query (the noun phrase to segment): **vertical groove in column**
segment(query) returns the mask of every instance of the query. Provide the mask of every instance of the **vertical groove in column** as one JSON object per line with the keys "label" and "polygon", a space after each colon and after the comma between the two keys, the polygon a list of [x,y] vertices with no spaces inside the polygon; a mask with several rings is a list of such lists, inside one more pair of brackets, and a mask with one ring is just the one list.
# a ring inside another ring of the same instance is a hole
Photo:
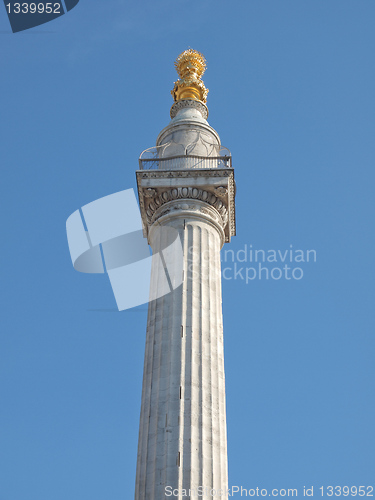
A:
{"label": "vertical groove in column", "polygon": [[202,320],[203,312],[202,308],[203,286],[204,267],[203,262],[202,255],[205,227],[197,226],[199,239],[199,250],[197,256],[198,265],[197,286],[197,295],[195,300],[197,313],[196,321],[198,334],[195,339],[195,346],[193,362],[194,370],[195,400],[195,409],[197,417],[197,422],[195,426],[195,436],[196,442],[192,452],[195,459],[194,477],[192,479],[192,487],[197,488],[202,485],[203,456],[202,449],[203,409],[202,405],[203,395],[202,370],[203,357],[202,348],[203,339]]}
{"label": "vertical groove in column", "polygon": [[[173,457],[178,457],[179,447],[179,427],[178,423],[179,407],[179,400],[176,392],[181,383],[181,351],[182,347],[179,333],[179,329],[182,319],[182,291],[184,283],[170,294],[171,298],[169,328],[171,336],[171,341],[169,361],[169,382],[166,411],[167,419],[165,433],[166,431],[166,446],[164,460],[164,478],[163,482],[165,486],[172,486],[173,489],[178,488],[178,475],[175,461],[173,464]],[[173,262],[173,275],[180,271],[180,262]],[[181,243],[184,244],[183,234],[180,232]],[[165,492],[161,491],[160,499],[165,496]]]}
{"label": "vertical groove in column", "polygon": [[[183,238],[182,242],[183,246],[183,261],[184,259],[183,270],[182,297],[181,312],[181,321],[185,326],[186,333],[181,343],[180,354],[181,363],[179,373],[179,385],[182,386],[185,380],[186,350],[186,343],[188,336],[188,322],[186,313],[188,306],[187,302],[188,298],[188,267],[189,263],[187,259],[188,258],[189,236],[188,229],[185,225],[185,220],[184,223],[184,231],[182,232]],[[178,481],[178,490],[182,489],[183,472],[184,462],[184,451],[182,445],[184,437],[185,415],[185,403],[184,398],[177,400],[179,409],[178,416],[178,434],[176,458],[178,452],[180,455],[180,465],[177,469]]]}
{"label": "vertical groove in column", "polygon": [[[173,377],[173,368],[171,360],[173,353],[173,344],[174,340],[173,331],[173,315],[169,313],[173,311],[174,301],[174,293],[172,292],[169,296],[168,318],[166,331],[164,340],[167,342],[167,353],[164,360],[164,368],[163,372],[164,378],[164,389],[163,389],[165,405],[164,404],[165,422],[163,436],[163,452],[160,457],[160,450],[158,450],[158,465],[160,477],[160,483],[157,489],[157,498],[162,498],[165,494],[161,485],[166,484],[166,460],[168,453],[168,429],[169,423],[168,421],[170,408],[170,383]],[[167,334],[171,335],[170,342]],[[164,349],[163,344],[161,349]]]}
{"label": "vertical groove in column", "polygon": [[147,499],[154,500],[153,496],[157,490],[157,486],[160,479],[158,471],[158,467],[159,455],[163,452],[164,444],[164,439],[160,439],[160,435],[159,431],[160,425],[160,420],[165,421],[165,402],[161,394],[163,387],[164,380],[163,373],[165,366],[163,359],[163,350],[164,338],[166,334],[165,329],[165,325],[168,321],[168,308],[166,302],[166,296],[160,297],[160,307],[162,311],[162,316],[160,319],[160,325],[158,329],[159,336],[155,338],[156,344],[158,348],[158,356],[155,362],[155,367],[152,378],[157,377],[157,383],[154,390],[155,398],[152,405],[151,410],[154,414],[151,420],[153,424],[154,435],[152,441],[152,452],[149,457],[148,462],[149,491]]}
{"label": "vertical groove in column", "polygon": [[[174,292],[165,295],[164,300],[162,334],[161,344],[160,379],[157,428],[157,442],[156,440],[157,451],[155,463],[156,471],[156,483],[155,488],[156,494],[155,498],[162,498],[165,494],[163,486],[165,483],[165,457],[167,456],[168,422],[169,390],[170,382],[174,375],[172,370],[171,361],[171,355],[172,345],[175,338],[172,325],[174,316],[173,311]],[[172,242],[168,241],[168,245]]]}
{"label": "vertical groove in column", "polygon": [[211,340],[210,348],[211,370],[211,439],[212,467],[212,484],[214,489],[218,489],[220,482],[217,473],[217,465],[220,460],[220,456],[217,452],[216,441],[217,438],[215,430],[217,425],[217,389],[216,385],[217,369],[216,351],[217,335],[217,327],[216,306],[218,298],[218,293],[215,272],[215,255],[218,251],[218,248],[214,246],[216,232],[211,229],[208,246],[210,258],[210,297],[212,301],[210,305],[210,318]]}
{"label": "vertical groove in column", "polygon": [[[221,469],[222,483],[226,491],[228,487],[228,473],[227,450],[227,439],[226,416],[225,380],[224,356],[223,322],[221,292],[220,295],[220,299],[217,305],[217,315],[219,319],[218,338],[218,365],[220,405],[220,413],[219,417],[220,431],[220,440],[221,456],[223,457],[221,465]],[[217,273],[218,286],[222,289],[221,276],[221,266],[220,255],[219,252],[216,258],[218,272]],[[223,500],[228,499],[226,494]]]}
{"label": "vertical groove in column", "polygon": [[[136,487],[135,500],[144,500],[146,493],[146,481],[147,459],[149,418],[151,403],[151,390],[152,374],[153,352],[153,348],[155,329],[156,300],[149,303],[148,316],[146,335],[146,347],[145,352],[143,382],[141,404],[140,427],[137,466]],[[151,280],[157,280],[159,273],[159,266],[152,266],[152,273]],[[150,282],[152,287],[153,281]]]}
{"label": "vertical groove in column", "polygon": [[182,459],[181,484],[181,488],[186,488],[189,484],[189,471],[191,467],[190,457],[191,435],[190,431],[191,421],[191,382],[190,377],[191,361],[192,329],[191,315],[192,305],[192,286],[193,260],[193,229],[188,221],[186,229],[187,233],[187,248],[190,255],[188,274],[187,278],[186,316],[186,321],[190,328],[190,334],[186,338],[184,358],[184,370],[182,378],[183,396],[182,394],[183,406],[183,417],[182,438],[180,442]]}
{"label": "vertical groove in column", "polygon": [[136,483],[135,500],[142,500],[145,496],[145,474],[147,450],[148,430],[148,417],[150,406],[150,393],[149,384],[151,380],[150,365],[151,355],[153,343],[153,330],[152,319],[154,315],[154,302],[150,302],[148,310],[148,318],[146,336],[146,343],[144,365],[143,385],[141,403],[140,424],[138,449],[137,466]]}
{"label": "vertical groove in column", "polygon": [[191,334],[186,338],[185,361],[185,372],[183,388],[184,412],[183,450],[183,469],[182,488],[188,490],[191,485],[191,478],[193,465],[192,460],[192,453],[193,443],[192,428],[195,416],[194,414],[193,399],[192,395],[193,391],[192,357],[195,332],[196,328],[194,320],[194,309],[195,303],[194,299],[195,289],[195,284],[194,275],[196,271],[196,237],[194,224],[188,223],[187,229],[188,231],[188,245],[190,253],[188,280],[188,290],[186,314],[187,321],[190,326]]}
{"label": "vertical groove in column", "polygon": [[211,297],[210,263],[209,242],[210,228],[204,228],[204,237],[202,245],[204,252],[202,255],[202,297],[201,308],[202,312],[201,325],[201,333],[202,345],[201,349],[202,361],[202,371],[201,375],[202,393],[201,407],[202,417],[202,428],[201,432],[202,452],[202,476],[200,485],[204,487],[209,487],[212,483],[212,445],[211,432],[212,428],[211,415],[211,381],[212,375],[211,352],[211,338],[212,334],[210,317]]}
{"label": "vertical groove in column", "polygon": [[[167,294],[157,299],[155,323],[154,352],[153,356],[152,383],[152,387],[150,415],[149,436],[147,459],[146,482],[146,498],[149,500],[157,500],[154,496],[157,482],[156,471],[158,444],[158,427],[160,416],[162,410],[159,405],[161,377],[162,357],[162,343],[164,331],[164,325],[165,321],[168,317],[168,311],[165,311],[166,300]],[[167,246],[168,242],[166,241],[167,235],[167,231],[160,231],[159,246],[159,251]],[[160,272],[165,274],[165,270],[163,265],[160,260]]]}
{"label": "vertical groove in column", "polygon": [[186,430],[190,423],[190,413],[191,409],[187,398],[191,396],[188,392],[189,377],[188,372],[190,364],[189,359],[191,348],[192,326],[190,312],[192,308],[192,299],[191,278],[193,263],[193,252],[189,252],[192,247],[192,229],[190,224],[186,222],[184,236],[184,282],[183,305],[183,316],[186,327],[185,342],[182,344],[184,348],[181,357],[181,385],[183,388],[182,398],[180,401],[180,409],[179,440],[180,454],[181,458],[179,476],[179,486],[180,492],[185,486],[185,470],[190,467],[190,463],[188,454],[189,440],[190,436],[186,435]]}
{"label": "vertical groove in column", "polygon": [[217,430],[218,406],[217,368],[217,325],[216,306],[218,298],[216,293],[218,293],[215,272],[215,253],[218,249],[214,247],[212,239],[213,239],[215,235],[211,229],[209,245],[210,265],[210,300],[211,298],[210,315],[211,345],[210,346],[211,372],[211,384],[210,388],[211,396],[211,447],[213,460],[212,465],[212,485],[216,490],[220,484],[220,474],[218,474],[218,467],[221,459],[217,444],[218,440]]}
{"label": "vertical groove in column", "polygon": [[199,453],[202,439],[202,409],[200,406],[202,386],[202,381],[200,377],[202,361],[202,353],[201,348],[202,336],[201,321],[202,309],[201,305],[202,293],[202,233],[204,229],[199,225],[194,222],[194,247],[196,244],[196,251],[194,255],[194,261],[195,273],[193,277],[193,299],[192,322],[193,328],[191,358],[191,405],[192,411],[191,434],[191,468],[190,487],[195,490],[200,484],[200,472],[202,461],[202,455]]}

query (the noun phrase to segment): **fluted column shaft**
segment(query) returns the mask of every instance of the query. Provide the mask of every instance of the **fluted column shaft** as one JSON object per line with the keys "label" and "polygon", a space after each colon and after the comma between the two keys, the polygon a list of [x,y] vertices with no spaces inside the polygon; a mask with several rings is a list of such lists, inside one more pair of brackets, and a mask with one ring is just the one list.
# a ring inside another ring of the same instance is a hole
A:
{"label": "fluted column shaft", "polygon": [[[176,279],[175,273],[182,273],[182,284],[170,293],[149,302],[139,439],[135,500],[165,500],[167,487],[180,490],[181,495],[175,498],[187,500],[182,495],[183,488],[187,492],[205,488],[207,492],[213,489],[226,491],[228,486],[225,392],[221,290],[220,249],[223,243],[223,231],[201,207],[199,213],[190,206],[174,206],[149,229],[149,239],[154,255],[162,253],[163,257],[152,269],[151,288],[155,289],[160,281],[160,274],[167,269],[171,281]],[[175,262],[175,256],[162,250],[168,247],[178,233],[182,247],[182,263]],[[162,231],[167,226],[173,229],[172,233]],[[221,499],[228,499],[224,493]]]}

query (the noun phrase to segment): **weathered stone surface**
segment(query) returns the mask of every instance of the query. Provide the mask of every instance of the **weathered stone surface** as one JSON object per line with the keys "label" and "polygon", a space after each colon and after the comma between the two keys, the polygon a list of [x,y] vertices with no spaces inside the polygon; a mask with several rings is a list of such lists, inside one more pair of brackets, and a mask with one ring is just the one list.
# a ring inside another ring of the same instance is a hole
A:
{"label": "weathered stone surface", "polygon": [[[165,498],[165,487],[192,489],[201,486],[218,489],[227,488],[227,462],[225,396],[221,298],[220,251],[222,236],[218,228],[208,220],[190,220],[183,217],[183,212],[176,211],[173,217],[163,222],[178,231],[184,250],[183,264],[184,278],[182,285],[169,294],[154,301],[149,304],[139,441],[136,488],[136,500],[157,500]],[[164,244],[156,234],[160,227],[150,231],[150,242],[154,253],[159,252]],[[157,286],[157,272],[152,274],[153,285]],[[171,268],[173,263],[167,262],[167,269]]]}

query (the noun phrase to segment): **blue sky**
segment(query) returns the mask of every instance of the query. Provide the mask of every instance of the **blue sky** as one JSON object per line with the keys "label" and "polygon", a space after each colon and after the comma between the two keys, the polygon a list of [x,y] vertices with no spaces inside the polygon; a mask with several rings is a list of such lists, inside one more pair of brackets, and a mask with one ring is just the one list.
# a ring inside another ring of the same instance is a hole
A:
{"label": "blue sky", "polygon": [[247,488],[299,488],[314,486],[317,497],[321,486],[375,486],[374,256],[374,81],[375,3],[371,0],[253,0],[241,1],[141,2],[81,0],[75,9],[55,21],[26,32],[11,34],[5,10],[0,11],[2,132],[2,272],[0,376],[0,500],[116,500],[133,498],[147,309],[145,305],[118,314],[107,276],[77,274],[72,267],[65,234],[65,220],[79,207],[108,194],[134,187],[139,154],[153,145],[160,130],[169,123],[170,91],[177,76],[172,62],[188,46],[203,52],[209,65],[203,79],[208,89],[209,123],[220,133],[222,144],[232,151],[237,187],[237,235],[225,249],[289,249],[316,250],[317,262],[303,263],[303,278],[299,280],[223,280],[223,295],[229,466],[229,483]]}

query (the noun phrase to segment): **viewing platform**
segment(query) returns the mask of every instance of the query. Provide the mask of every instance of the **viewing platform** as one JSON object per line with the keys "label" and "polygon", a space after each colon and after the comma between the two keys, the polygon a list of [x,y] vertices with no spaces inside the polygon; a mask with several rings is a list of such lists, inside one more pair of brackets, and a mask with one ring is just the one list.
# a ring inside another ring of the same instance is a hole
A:
{"label": "viewing platform", "polygon": [[232,157],[228,148],[215,146],[216,151],[213,151],[214,155],[210,154],[206,156],[186,154],[182,155],[164,156],[163,153],[171,145],[167,144],[150,148],[143,151],[139,158],[139,166],[140,170],[149,170],[153,169],[168,170],[191,169],[207,169],[228,168],[232,168]]}

